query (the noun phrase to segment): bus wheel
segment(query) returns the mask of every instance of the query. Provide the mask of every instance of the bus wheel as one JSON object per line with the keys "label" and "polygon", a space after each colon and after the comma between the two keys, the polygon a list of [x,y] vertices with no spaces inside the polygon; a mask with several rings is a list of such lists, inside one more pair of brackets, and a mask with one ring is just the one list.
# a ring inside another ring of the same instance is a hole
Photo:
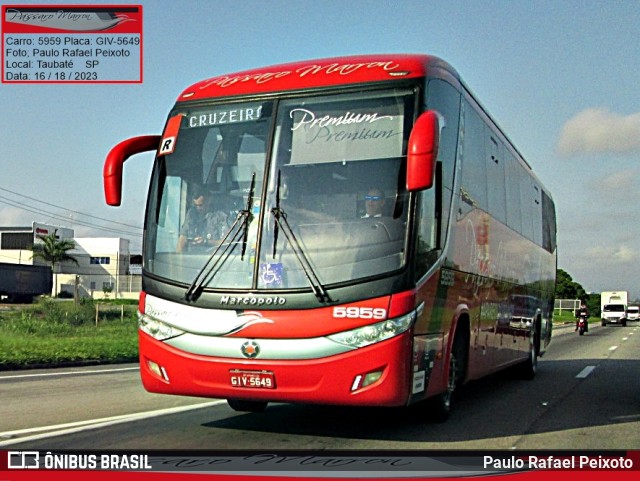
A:
{"label": "bus wheel", "polygon": [[519,378],[530,380],[536,376],[538,364],[539,347],[540,343],[539,336],[539,330],[535,329],[530,335],[530,346],[528,359],[517,366],[517,374]]}
{"label": "bus wheel", "polygon": [[455,391],[459,386],[464,376],[464,368],[466,364],[466,347],[463,336],[456,336],[449,361],[449,372],[446,391],[438,395],[432,400],[431,416],[435,422],[443,422],[447,420],[451,414]]}
{"label": "bus wheel", "polygon": [[234,399],[227,399],[228,405],[234,410],[240,412],[263,412],[267,406],[268,402],[264,401],[253,401]]}

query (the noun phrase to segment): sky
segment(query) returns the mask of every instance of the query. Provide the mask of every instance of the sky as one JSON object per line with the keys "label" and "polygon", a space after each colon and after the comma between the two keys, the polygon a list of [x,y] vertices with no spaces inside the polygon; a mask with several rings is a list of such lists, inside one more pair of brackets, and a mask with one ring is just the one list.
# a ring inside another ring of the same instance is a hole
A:
{"label": "sky", "polygon": [[640,43],[638,39],[640,1],[548,0],[446,0],[348,0],[159,0],[122,3],[36,0],[10,3],[20,5],[142,4],[143,8],[143,83],[122,84],[0,84],[0,226],[29,225],[34,221],[74,228],[77,237],[117,236],[131,239],[131,252],[141,252],[143,210],[153,158],[151,154],[136,155],[125,163],[122,206],[116,208],[105,205],[102,187],[102,171],[105,155],[117,142],[136,135],[161,133],[169,111],[183,89],[199,80],[246,69],[299,60],[372,53],[424,53],[439,56],[452,65],[504,130],[552,194],[556,204],[558,229],[558,265],[589,292],[628,290],[632,299],[640,299],[640,223],[637,213],[640,207]]}

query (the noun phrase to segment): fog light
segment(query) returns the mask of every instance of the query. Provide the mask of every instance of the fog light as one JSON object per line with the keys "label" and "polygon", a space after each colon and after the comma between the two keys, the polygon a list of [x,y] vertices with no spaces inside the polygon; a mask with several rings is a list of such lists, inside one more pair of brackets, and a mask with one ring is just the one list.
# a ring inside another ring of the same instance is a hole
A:
{"label": "fog light", "polygon": [[378,371],[374,371],[364,374],[360,374],[355,377],[351,387],[351,391],[353,392],[373,384],[380,380],[385,370],[380,370]]}
{"label": "fog light", "polygon": [[365,375],[362,385],[362,387],[365,387],[372,384],[376,382],[382,377],[383,371],[375,371],[377,372],[372,372]]}
{"label": "fog light", "polygon": [[166,371],[165,368],[154,362],[150,360],[147,360],[147,366],[150,372],[151,372],[156,376],[166,382],[170,382]]}

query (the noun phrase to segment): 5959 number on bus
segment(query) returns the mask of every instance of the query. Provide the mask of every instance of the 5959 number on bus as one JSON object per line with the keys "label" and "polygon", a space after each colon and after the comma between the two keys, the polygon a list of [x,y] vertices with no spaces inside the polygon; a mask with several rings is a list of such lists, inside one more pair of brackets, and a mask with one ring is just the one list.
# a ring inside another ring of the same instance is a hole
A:
{"label": "5959 number on bus", "polygon": [[375,319],[382,320],[386,319],[387,311],[383,308],[359,307],[347,307],[344,306],[340,307],[334,307],[333,312],[333,318],[366,319]]}

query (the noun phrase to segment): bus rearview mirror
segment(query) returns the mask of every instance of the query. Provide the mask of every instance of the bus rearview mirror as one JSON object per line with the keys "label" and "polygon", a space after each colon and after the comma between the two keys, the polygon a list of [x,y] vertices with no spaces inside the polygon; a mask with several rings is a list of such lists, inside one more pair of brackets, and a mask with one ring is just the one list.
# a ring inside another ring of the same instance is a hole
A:
{"label": "bus rearview mirror", "polygon": [[131,156],[140,153],[157,149],[161,139],[160,135],[149,135],[131,138],[119,143],[110,150],[105,161],[103,172],[103,178],[105,198],[107,204],[113,206],[119,206],[121,203],[122,179],[123,163]]}
{"label": "bus rearview mirror", "polygon": [[439,125],[438,114],[434,111],[426,111],[419,116],[414,125],[410,135],[407,153],[407,172],[406,185],[408,191],[418,191],[431,188],[434,182],[435,169],[439,139]]}

